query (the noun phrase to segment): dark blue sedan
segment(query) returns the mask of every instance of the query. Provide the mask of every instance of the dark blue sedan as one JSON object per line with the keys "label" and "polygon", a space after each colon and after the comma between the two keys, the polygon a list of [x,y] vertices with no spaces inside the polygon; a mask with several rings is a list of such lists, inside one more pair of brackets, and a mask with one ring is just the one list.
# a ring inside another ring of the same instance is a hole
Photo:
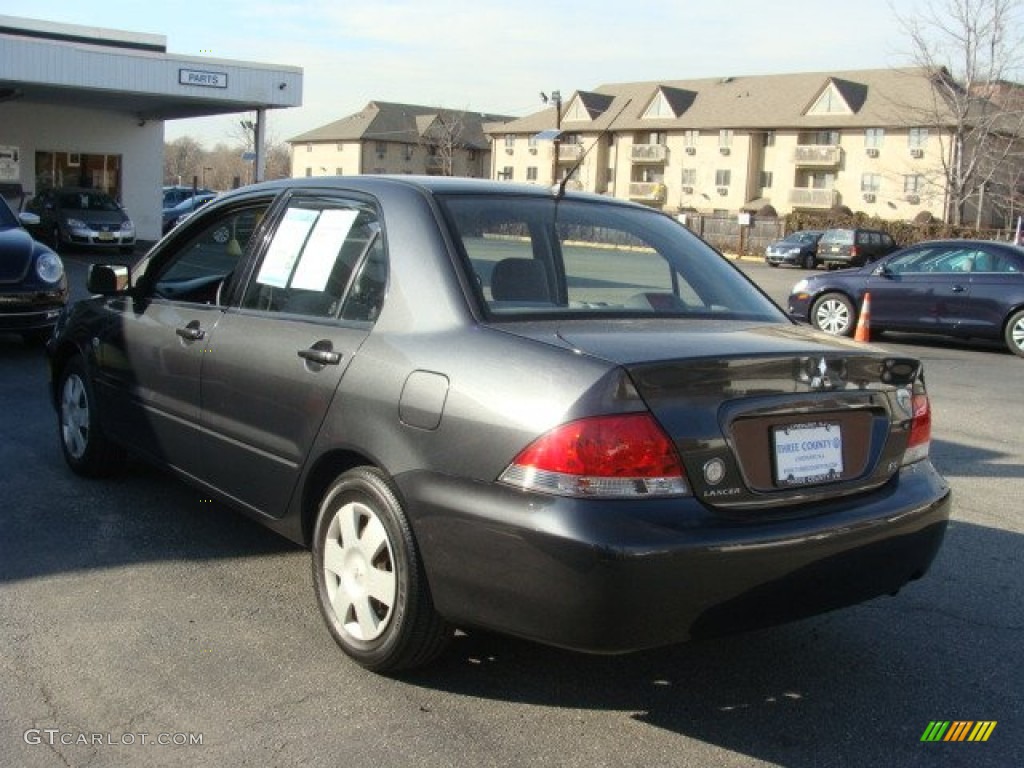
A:
{"label": "dark blue sedan", "polygon": [[931,333],[958,337],[1002,340],[1015,355],[1024,356],[1024,248],[1006,243],[975,240],[943,240],[917,243],[863,267],[816,275],[801,280],[794,285],[788,303],[788,314],[832,335],[849,336],[853,334],[865,294],[870,293],[871,330]]}

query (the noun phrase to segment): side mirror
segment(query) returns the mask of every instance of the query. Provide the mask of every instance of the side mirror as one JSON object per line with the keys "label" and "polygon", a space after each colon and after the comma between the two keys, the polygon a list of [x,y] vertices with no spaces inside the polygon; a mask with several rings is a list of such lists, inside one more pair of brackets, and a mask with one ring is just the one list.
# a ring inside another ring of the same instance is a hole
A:
{"label": "side mirror", "polygon": [[40,217],[34,213],[24,211],[19,213],[18,217],[23,226],[36,226],[40,224]]}
{"label": "side mirror", "polygon": [[872,272],[872,276],[881,276],[888,277],[892,275],[891,271],[885,263],[880,265],[876,266]]}
{"label": "side mirror", "polygon": [[86,283],[87,289],[90,293],[104,295],[116,295],[126,291],[129,284],[129,272],[127,267],[122,265],[91,265],[88,271]]}

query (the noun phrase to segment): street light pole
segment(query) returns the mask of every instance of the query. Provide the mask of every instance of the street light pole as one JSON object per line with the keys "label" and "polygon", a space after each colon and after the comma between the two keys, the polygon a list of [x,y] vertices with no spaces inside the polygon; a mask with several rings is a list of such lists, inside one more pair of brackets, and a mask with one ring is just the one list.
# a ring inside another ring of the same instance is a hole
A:
{"label": "street light pole", "polygon": [[562,104],[561,100],[560,91],[555,90],[551,94],[551,100],[555,108],[555,126],[556,134],[553,140],[552,184],[552,186],[558,183],[558,167],[561,141],[560,138],[561,116],[561,108]]}

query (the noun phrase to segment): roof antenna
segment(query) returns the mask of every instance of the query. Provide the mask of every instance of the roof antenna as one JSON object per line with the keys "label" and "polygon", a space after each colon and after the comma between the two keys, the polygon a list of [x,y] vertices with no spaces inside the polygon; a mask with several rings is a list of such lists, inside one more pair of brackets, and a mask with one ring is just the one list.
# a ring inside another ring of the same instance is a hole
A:
{"label": "roof antenna", "polygon": [[556,198],[560,200],[564,197],[566,186],[571,177],[582,165],[587,156],[594,147],[598,145],[632,101],[631,97],[623,105],[608,124],[599,134],[589,148],[582,154],[557,185]]}

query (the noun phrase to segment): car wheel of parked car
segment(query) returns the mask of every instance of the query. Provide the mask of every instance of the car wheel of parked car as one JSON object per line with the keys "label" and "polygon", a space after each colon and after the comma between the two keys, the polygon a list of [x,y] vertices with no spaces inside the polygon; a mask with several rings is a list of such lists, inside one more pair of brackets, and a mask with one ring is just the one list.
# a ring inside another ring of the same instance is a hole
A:
{"label": "car wheel of parked car", "polygon": [[815,269],[817,265],[816,258],[813,253],[806,253],[803,258],[803,262],[802,266],[806,269]]}
{"label": "car wheel of parked car", "polygon": [[76,356],[66,364],[60,376],[57,391],[59,399],[58,413],[62,452],[71,469],[81,475],[93,477],[105,476],[116,470],[123,463],[124,451],[106,437],[98,423],[93,391],[81,357]]}
{"label": "car wheel of parked car", "polygon": [[811,312],[811,322],[816,328],[827,333],[838,336],[851,336],[854,330],[856,312],[852,303],[846,296],[838,293],[829,293],[822,296],[814,302]]}
{"label": "car wheel of parked car", "polygon": [[365,668],[379,672],[394,672],[428,663],[444,650],[452,632],[434,609],[420,554],[400,502],[382,472],[374,468],[362,467],[345,472],[328,489],[320,505],[313,541],[313,581],[320,608],[334,639],[344,651]]}
{"label": "car wheel of parked car", "polygon": [[1024,357],[1024,310],[1020,310],[1013,314],[1007,323],[1004,334],[1005,343],[1010,350],[1016,355]]}

